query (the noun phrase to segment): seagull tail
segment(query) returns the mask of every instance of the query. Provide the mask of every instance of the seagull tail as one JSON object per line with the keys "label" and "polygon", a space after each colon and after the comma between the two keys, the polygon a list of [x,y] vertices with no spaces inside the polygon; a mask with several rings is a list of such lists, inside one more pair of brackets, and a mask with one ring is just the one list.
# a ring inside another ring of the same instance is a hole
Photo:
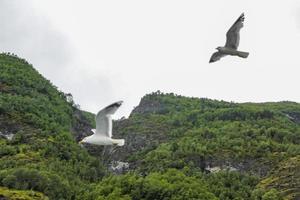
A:
{"label": "seagull tail", "polygon": [[113,139],[113,144],[119,146],[123,146],[125,144],[125,140],[123,139]]}
{"label": "seagull tail", "polygon": [[249,56],[249,53],[247,52],[238,51],[237,54],[239,57],[246,58]]}

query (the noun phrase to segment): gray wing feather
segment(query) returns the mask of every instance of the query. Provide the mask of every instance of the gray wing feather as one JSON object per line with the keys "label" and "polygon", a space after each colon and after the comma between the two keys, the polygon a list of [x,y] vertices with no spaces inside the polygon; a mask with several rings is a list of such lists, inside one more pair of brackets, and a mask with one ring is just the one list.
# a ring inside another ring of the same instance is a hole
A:
{"label": "gray wing feather", "polygon": [[112,121],[111,114],[112,116],[121,105],[123,101],[119,101],[110,105],[99,111],[95,118],[96,122],[96,133],[94,134],[101,135],[107,137],[112,137]]}
{"label": "gray wing feather", "polygon": [[228,31],[226,35],[227,40],[226,41],[225,47],[231,48],[233,49],[237,49],[239,45],[240,37],[240,29],[243,27],[244,17],[245,19],[244,14],[243,12],[240,16],[231,27]]}
{"label": "gray wing feather", "polygon": [[215,62],[219,60],[223,57],[227,55],[228,54],[224,54],[218,51],[214,53],[213,53],[211,57],[209,62],[212,63],[210,62]]}

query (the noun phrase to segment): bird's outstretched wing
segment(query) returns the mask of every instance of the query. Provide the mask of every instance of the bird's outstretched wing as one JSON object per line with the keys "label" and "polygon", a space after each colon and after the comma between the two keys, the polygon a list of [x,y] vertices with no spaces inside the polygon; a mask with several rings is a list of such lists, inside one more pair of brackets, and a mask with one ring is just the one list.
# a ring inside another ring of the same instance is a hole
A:
{"label": "bird's outstretched wing", "polygon": [[224,54],[218,51],[214,53],[213,53],[209,61],[209,63],[215,62],[219,60],[223,57],[227,55],[228,54]]}
{"label": "bird's outstretched wing", "polygon": [[237,49],[239,45],[240,37],[240,30],[243,26],[244,18],[245,20],[244,14],[243,12],[240,16],[231,27],[228,31],[226,35],[226,42],[225,47],[231,48],[233,49]]}
{"label": "bird's outstretched wing", "polygon": [[111,114],[112,116],[121,105],[122,105],[123,101],[119,101],[110,105],[99,111],[95,118],[96,122],[96,135],[101,135],[107,137],[111,137],[112,135],[112,121]]}

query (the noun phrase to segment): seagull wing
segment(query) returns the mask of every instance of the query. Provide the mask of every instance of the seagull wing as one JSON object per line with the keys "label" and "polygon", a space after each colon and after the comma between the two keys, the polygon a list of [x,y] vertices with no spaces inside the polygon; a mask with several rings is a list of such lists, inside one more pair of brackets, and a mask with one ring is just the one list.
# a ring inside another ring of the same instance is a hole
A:
{"label": "seagull wing", "polygon": [[240,37],[240,29],[243,27],[244,17],[245,19],[244,14],[243,12],[240,16],[231,27],[228,31],[226,35],[227,40],[226,41],[225,47],[231,48],[233,49],[237,49],[239,45]]}
{"label": "seagull wing", "polygon": [[112,137],[112,121],[111,114],[112,116],[121,105],[122,105],[123,101],[119,101],[110,105],[99,111],[96,117],[96,133],[94,134],[108,137]]}
{"label": "seagull wing", "polygon": [[215,62],[219,60],[223,57],[227,55],[227,54],[222,53],[218,51],[214,53],[213,53],[209,61],[209,63]]}

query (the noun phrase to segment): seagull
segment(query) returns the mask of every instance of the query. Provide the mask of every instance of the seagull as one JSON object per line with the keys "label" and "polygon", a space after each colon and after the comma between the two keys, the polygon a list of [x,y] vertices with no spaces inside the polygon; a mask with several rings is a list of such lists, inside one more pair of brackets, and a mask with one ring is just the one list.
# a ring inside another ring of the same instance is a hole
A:
{"label": "seagull", "polygon": [[231,27],[228,31],[226,35],[226,43],[224,47],[218,47],[216,48],[218,51],[212,54],[211,59],[210,57],[209,63],[215,62],[219,60],[223,57],[227,55],[238,56],[243,58],[247,58],[249,54],[248,52],[237,51],[238,45],[239,47],[240,35],[240,30],[243,26],[243,23],[245,18],[243,12]]}
{"label": "seagull", "polygon": [[99,111],[95,118],[96,122],[96,129],[92,129],[92,130],[94,134],[86,137],[82,139],[79,143],[79,144],[86,143],[98,145],[112,145],[123,146],[126,140],[122,139],[112,139],[112,121],[111,114],[112,116],[121,105],[122,105],[123,101],[119,101],[110,105]]}

